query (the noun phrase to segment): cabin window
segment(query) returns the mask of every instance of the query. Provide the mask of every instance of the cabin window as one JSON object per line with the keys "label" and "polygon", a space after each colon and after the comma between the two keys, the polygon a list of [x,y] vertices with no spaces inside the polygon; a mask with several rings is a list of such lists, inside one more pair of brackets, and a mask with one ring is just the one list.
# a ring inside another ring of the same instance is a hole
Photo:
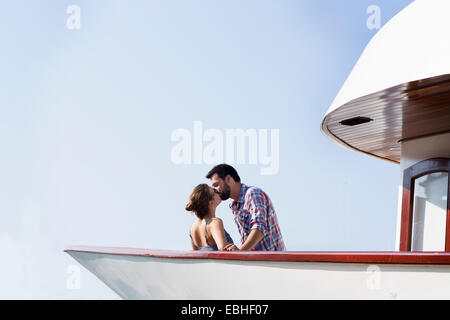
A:
{"label": "cabin window", "polygon": [[449,188],[450,159],[442,158],[426,160],[412,166],[404,171],[401,230],[400,241],[400,251],[417,251],[450,252],[450,211]]}
{"label": "cabin window", "polygon": [[413,221],[412,232],[412,251],[445,251],[445,242],[447,215],[447,202],[448,176],[448,172],[435,172],[415,179],[414,186],[413,212],[412,217]]}

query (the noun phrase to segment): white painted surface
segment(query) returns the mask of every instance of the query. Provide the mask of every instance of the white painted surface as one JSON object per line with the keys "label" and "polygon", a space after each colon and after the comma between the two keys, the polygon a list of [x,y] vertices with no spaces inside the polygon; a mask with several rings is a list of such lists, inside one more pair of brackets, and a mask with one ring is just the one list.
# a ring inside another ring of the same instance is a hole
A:
{"label": "white painted surface", "polygon": [[327,114],[341,106],[357,98],[404,83],[450,73],[450,41],[448,41],[448,32],[450,28],[450,0],[416,0],[394,17],[372,38],[327,112]]}
{"label": "white painted surface", "polygon": [[450,158],[450,133],[446,133],[444,134],[406,141],[402,143],[401,152],[401,158],[400,167],[401,171],[409,167],[418,162],[428,159],[440,157],[445,157]]}
{"label": "white painted surface", "polygon": [[123,298],[128,299],[309,299],[450,299],[450,266],[394,265],[381,264],[377,265],[363,264],[302,262],[276,262],[163,258],[78,252],[68,252],[77,260]]}
{"label": "white painted surface", "polygon": [[448,190],[448,174],[443,172],[437,172],[415,179],[413,214],[412,243],[412,251],[445,251],[445,247],[447,212],[447,200],[446,198]]}

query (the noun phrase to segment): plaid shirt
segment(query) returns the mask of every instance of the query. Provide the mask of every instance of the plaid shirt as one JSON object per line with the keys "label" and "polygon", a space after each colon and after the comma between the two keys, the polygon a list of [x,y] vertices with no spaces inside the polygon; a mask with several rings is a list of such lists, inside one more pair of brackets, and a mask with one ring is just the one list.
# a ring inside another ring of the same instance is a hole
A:
{"label": "plaid shirt", "polygon": [[265,192],[258,188],[247,186],[242,183],[238,201],[233,201],[230,205],[233,215],[241,236],[241,242],[244,243],[249,235],[252,229],[258,229],[264,233],[264,238],[255,246],[253,250],[266,251],[282,251],[286,250],[278,223],[275,211],[271,201]]}

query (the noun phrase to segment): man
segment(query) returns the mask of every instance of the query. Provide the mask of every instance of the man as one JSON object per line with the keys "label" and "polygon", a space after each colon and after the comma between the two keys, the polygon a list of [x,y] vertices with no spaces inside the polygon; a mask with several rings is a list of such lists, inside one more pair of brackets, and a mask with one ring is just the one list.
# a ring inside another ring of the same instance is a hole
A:
{"label": "man", "polygon": [[230,198],[234,200],[230,205],[233,215],[241,236],[242,245],[240,249],[233,244],[227,245],[224,249],[230,251],[240,250],[281,251],[286,250],[279,227],[276,214],[271,201],[267,195],[259,188],[248,186],[242,183],[238,174],[232,166],[225,164],[220,164],[211,169],[205,177],[211,181],[211,186],[218,191],[222,200],[226,200]]}

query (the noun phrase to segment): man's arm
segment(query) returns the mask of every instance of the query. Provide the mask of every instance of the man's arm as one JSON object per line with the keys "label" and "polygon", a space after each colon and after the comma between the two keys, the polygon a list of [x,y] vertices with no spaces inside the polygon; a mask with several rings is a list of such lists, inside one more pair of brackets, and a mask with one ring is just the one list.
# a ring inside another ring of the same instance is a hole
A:
{"label": "man's arm", "polygon": [[261,230],[255,229],[253,229],[250,233],[248,237],[244,243],[241,247],[240,250],[244,251],[251,250],[264,238],[264,234]]}
{"label": "man's arm", "polygon": [[249,189],[248,197],[249,211],[251,215],[251,219],[250,224],[252,229],[249,234],[246,240],[243,244],[240,250],[250,250],[254,249],[264,237],[267,230],[266,222],[267,212],[266,203],[266,199],[263,193],[260,189],[254,188]]}
{"label": "man's arm", "polygon": [[231,251],[239,251],[237,250],[243,251],[247,251],[251,250],[262,240],[264,236],[263,232],[257,229],[253,229],[250,233],[247,239],[243,244],[240,249],[235,246],[234,244],[230,244],[224,247],[224,250]]}

